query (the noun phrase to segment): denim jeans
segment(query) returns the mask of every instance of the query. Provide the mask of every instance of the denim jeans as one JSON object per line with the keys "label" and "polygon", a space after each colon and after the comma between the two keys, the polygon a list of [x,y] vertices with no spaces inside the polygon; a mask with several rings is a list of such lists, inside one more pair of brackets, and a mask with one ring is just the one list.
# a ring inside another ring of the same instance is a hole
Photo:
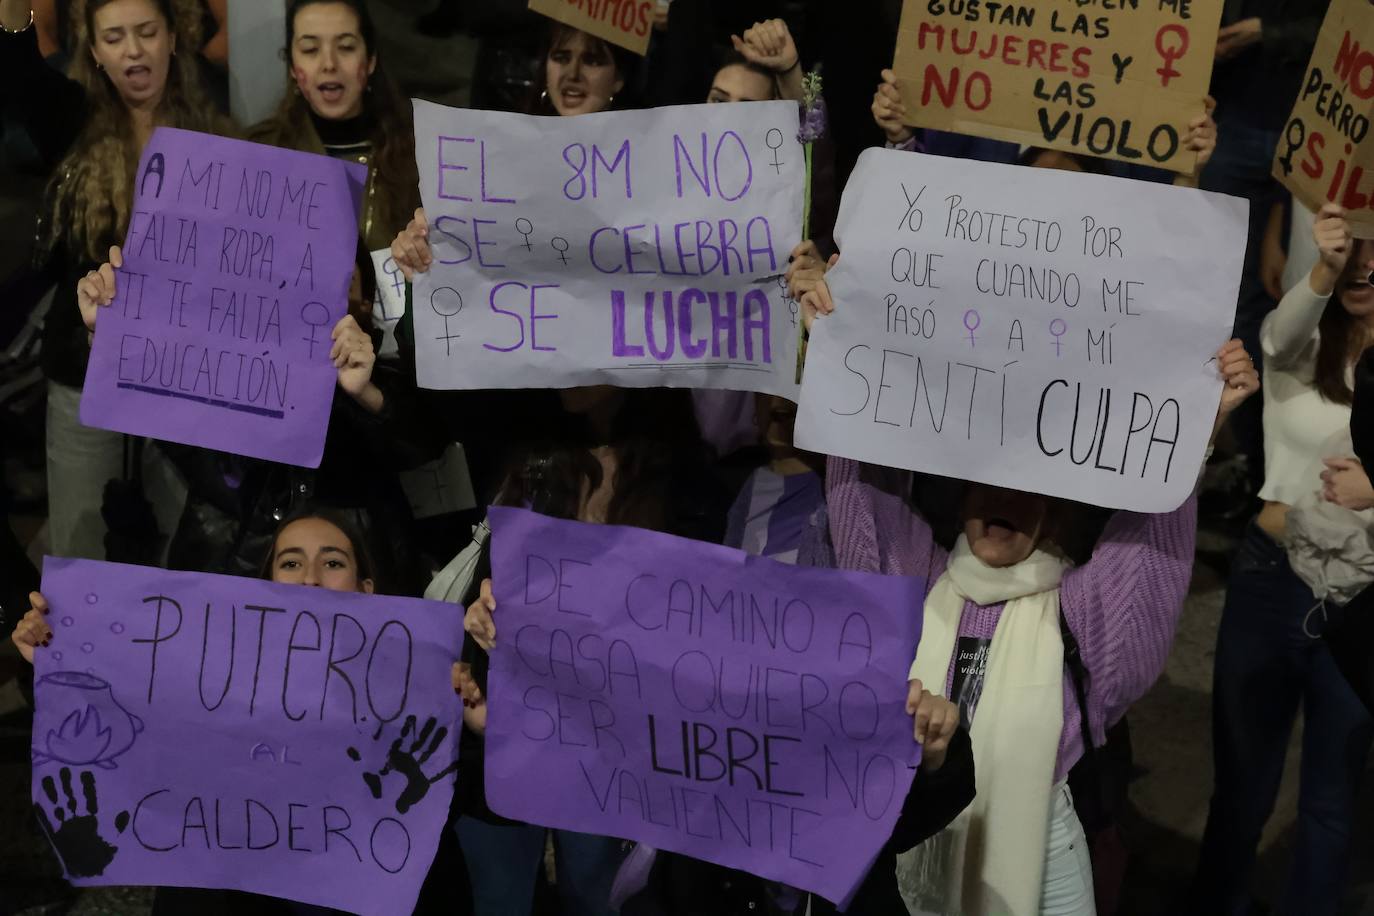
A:
{"label": "denim jeans", "polygon": [[1076,813],[1071,793],[1066,782],[1055,786],[1052,792],[1041,903],[1041,916],[1095,916],[1094,884],[1089,846],[1084,829]]}
{"label": "denim jeans", "polygon": [[[460,817],[455,827],[472,883],[475,916],[530,916],[538,874],[544,863],[546,828],[532,825],[493,825],[472,817]],[[556,880],[562,916],[612,916],[609,900],[612,882],[623,858],[621,840],[554,829]]]}
{"label": "denim jeans", "polygon": [[83,426],[79,418],[80,390],[50,381],[48,385],[46,445],[49,516],[49,551],[54,556],[104,560],[106,525],[101,513],[106,482],[121,477],[124,470],[124,436],[119,433]]}
{"label": "denim jeans", "polygon": [[1347,874],[1354,803],[1374,729],[1369,715],[1339,671],[1319,634],[1324,618],[1309,587],[1292,570],[1283,549],[1252,523],[1235,559],[1219,631],[1214,673],[1213,718],[1215,785],[1195,883],[1195,913],[1240,916],[1249,910],[1251,879],[1262,829],[1272,813],[1295,716],[1301,706],[1304,720],[1298,817],[1294,855],[1281,913],[1321,916],[1338,912]]}

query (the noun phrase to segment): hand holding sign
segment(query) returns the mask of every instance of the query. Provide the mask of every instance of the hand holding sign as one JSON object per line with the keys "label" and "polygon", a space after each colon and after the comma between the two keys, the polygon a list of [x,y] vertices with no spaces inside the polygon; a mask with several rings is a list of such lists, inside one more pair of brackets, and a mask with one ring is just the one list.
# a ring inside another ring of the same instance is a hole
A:
{"label": "hand holding sign", "polygon": [[884,69],[881,74],[881,80],[875,92],[872,108],[875,121],[883,131],[889,143],[900,146],[914,136],[914,130],[906,124],[909,120],[895,72],[891,69]]}
{"label": "hand holding sign", "polygon": [[1344,209],[1336,204],[1328,203],[1323,206],[1314,221],[1312,232],[1319,254],[1318,263],[1314,265],[1310,277],[1310,284],[1314,293],[1327,296],[1332,294],[1354,248],[1352,232]]}
{"label": "hand holding sign", "polygon": [[1213,440],[1225,421],[1242,403],[1260,389],[1260,379],[1252,358],[1244,348],[1243,342],[1238,339],[1231,339],[1216,354],[1218,370],[1223,381],[1222,392],[1213,431]]}
{"label": "hand holding sign", "polygon": [[1217,126],[1213,116],[1216,105],[1215,99],[1208,95],[1204,101],[1204,112],[1189,122],[1187,135],[1184,140],[1184,148],[1196,154],[1196,161],[1193,171],[1187,175],[1180,174],[1175,180],[1175,184],[1197,188],[1197,181],[1203,170],[1210,161],[1215,151],[1217,143]]}
{"label": "hand holding sign", "polygon": [[467,609],[464,619],[464,630],[484,651],[491,652],[496,642],[496,630],[493,615],[496,609],[496,604],[491,579],[484,579],[481,584],[479,597]]}
{"label": "hand holding sign", "polygon": [[24,660],[32,664],[34,659],[34,650],[39,646],[48,646],[54,633],[46,618],[49,608],[44,596],[38,592],[32,592],[29,596],[31,603],[31,608],[21,619],[11,635],[12,642],[15,644]]}
{"label": "hand holding sign", "polygon": [[109,260],[98,268],[87,273],[77,284],[77,299],[84,323],[90,333],[94,333],[99,308],[111,306],[117,294],[116,271],[123,266],[122,252],[119,246],[111,246],[109,253]]}
{"label": "hand holding sign", "polygon": [[912,679],[909,684],[906,712],[913,717],[915,741],[922,745],[922,770],[928,772],[938,771],[942,767],[951,738],[959,726],[960,716],[958,705],[928,691],[919,679]]}
{"label": "hand holding sign", "polygon": [[330,352],[330,358],[338,372],[338,385],[343,391],[356,399],[360,399],[369,388],[376,356],[371,336],[363,332],[352,315],[345,315],[336,325],[331,334],[332,344]]}
{"label": "hand holding sign", "polygon": [[413,282],[416,274],[427,271],[432,261],[432,253],[428,239],[429,228],[423,207],[416,209],[413,217],[392,243],[391,252],[394,263],[401,271],[407,281]]}
{"label": "hand holding sign", "polygon": [[462,697],[464,705],[464,726],[479,735],[485,733],[487,721],[487,704],[483,693],[472,674],[470,664],[455,665],[455,687]]}

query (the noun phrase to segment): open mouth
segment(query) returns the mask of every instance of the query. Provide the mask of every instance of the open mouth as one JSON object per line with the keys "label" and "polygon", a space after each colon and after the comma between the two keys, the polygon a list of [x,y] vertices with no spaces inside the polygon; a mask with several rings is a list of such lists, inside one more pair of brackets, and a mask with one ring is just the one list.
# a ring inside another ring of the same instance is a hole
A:
{"label": "open mouth", "polygon": [[560,95],[565,107],[572,108],[580,107],[587,99],[587,94],[583,89],[565,87],[560,90]]}
{"label": "open mouth", "polygon": [[1347,281],[1345,288],[1355,290],[1369,288],[1374,282],[1374,271],[1360,277],[1353,278]]}
{"label": "open mouth", "polygon": [[1019,533],[1020,529],[1009,519],[1002,517],[993,517],[985,520],[985,529],[987,536],[997,540],[1007,540]]}
{"label": "open mouth", "polygon": [[124,72],[125,77],[132,82],[146,82],[151,76],[151,69],[145,65],[134,65],[127,68]]}
{"label": "open mouth", "polygon": [[328,103],[337,103],[342,100],[344,93],[344,86],[336,81],[318,84],[317,90],[321,98]]}

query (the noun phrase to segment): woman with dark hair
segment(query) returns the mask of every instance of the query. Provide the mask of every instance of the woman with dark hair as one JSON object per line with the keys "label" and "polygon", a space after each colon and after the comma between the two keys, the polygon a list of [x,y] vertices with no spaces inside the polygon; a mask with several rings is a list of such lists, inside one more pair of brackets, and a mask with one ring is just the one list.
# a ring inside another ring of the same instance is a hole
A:
{"label": "woman with dark hair", "polygon": [[[551,516],[595,523],[630,525],[718,543],[723,533],[725,503],[708,467],[709,454],[699,438],[688,391],[677,389],[627,389],[597,386],[558,391],[561,407],[532,428],[542,432],[512,449],[496,504],[528,507]],[[545,847],[545,828],[504,820],[485,803],[482,736],[486,725],[485,688],[491,642],[482,626],[473,623],[458,680],[465,702],[462,758],[467,762],[459,778],[461,816],[456,827],[473,883],[475,912],[481,916],[529,913]],[[611,914],[610,889],[623,855],[620,840],[556,829],[554,836],[557,887],[565,915]],[[479,562],[474,582],[480,582],[480,593],[467,595],[470,622],[491,599],[489,547]]]}
{"label": "woman with dark hair", "polygon": [[[1355,363],[1374,338],[1374,240],[1353,240],[1342,209],[1328,203],[1317,216],[1312,230],[1321,257],[1306,280],[1291,288],[1261,327],[1266,395],[1264,403],[1265,482],[1260,494],[1264,506],[1250,525],[1235,560],[1218,635],[1213,694],[1214,793],[1195,880],[1194,913],[1240,914],[1248,911],[1257,845],[1276,798],[1295,716],[1303,708],[1302,773],[1296,846],[1282,912],[1337,913],[1345,886],[1356,797],[1374,731],[1370,715],[1341,675],[1321,634],[1327,609],[1289,561],[1295,504],[1323,487],[1323,459],[1347,459],[1348,451],[1332,456],[1330,442],[1349,435]],[[1358,462],[1350,462],[1340,486],[1347,496],[1373,498],[1368,477]]]}
{"label": "woman with dark hair", "polygon": [[549,37],[533,89],[538,91],[530,100],[527,113],[539,115],[571,116],[629,107],[627,93],[633,93],[641,59],[632,52],[568,25],[555,22],[550,25]]}
{"label": "woman with dark hair", "polygon": [[358,227],[369,251],[386,247],[418,204],[418,179],[410,105],[384,70],[375,25],[363,0],[291,0],[286,13],[286,54],[290,87],[275,115],[249,130],[249,137],[257,142],[354,161],[368,166],[368,180]]}
{"label": "woman with dark hair", "polygon": [[[831,540],[839,568],[922,577],[927,581],[920,639],[910,677],[958,702],[970,730],[977,775],[976,801],[951,827],[918,847],[898,872],[911,911],[1087,916],[1096,912],[1092,868],[1085,834],[1067,778],[1075,764],[1104,743],[1106,733],[1153,684],[1164,665],[1187,591],[1196,543],[1196,491],[1171,513],[1115,512],[1083,564],[1073,564],[1068,545],[1080,536],[1067,503],[1040,495],[970,482],[962,499],[960,533],[951,551],[936,542],[930,522],[909,504],[910,474],[831,456],[827,466],[826,497]],[[1260,385],[1253,363],[1237,339],[1216,352],[1216,368],[1223,385],[1211,436]],[[837,307],[823,279],[802,301],[807,328]]]}
{"label": "woman with dark hair", "polygon": [[[258,578],[279,583],[322,587],[334,591],[373,593],[376,589],[375,571],[367,541],[361,530],[346,513],[325,506],[311,506],[292,514],[280,522],[262,559]],[[45,619],[49,609],[42,593],[34,592],[30,594],[31,606],[10,637],[24,658],[32,664],[35,648],[50,646],[54,632]]]}
{"label": "woman with dark hair", "polygon": [[126,232],[134,195],[134,173],[143,148],[157,125],[228,134],[233,128],[209,103],[200,79],[195,50],[201,46],[199,5],[189,0],[78,0],[73,10],[74,45],[68,78],[48,67],[41,58],[28,0],[0,0],[0,105],[30,133],[44,164],[52,170],[47,206],[39,231],[40,250],[59,271],[59,295],[44,324],[43,369],[48,378],[47,443],[50,548],[53,555],[103,558],[105,527],[100,511],[106,482],[122,474],[122,435],[82,427],[77,410],[89,352],[88,336],[70,296],[81,276],[101,261]]}
{"label": "woman with dark hair", "polygon": [[772,19],[756,23],[741,36],[731,36],[734,49],[723,58],[716,72],[707,98],[707,102],[763,101],[781,99],[801,102],[803,92],[803,76],[798,49],[784,20]]}
{"label": "woman with dark hair", "polygon": [[[258,578],[278,583],[324,588],[330,591],[372,593],[383,590],[367,537],[350,512],[318,504],[303,507],[280,521],[266,546],[259,565]],[[193,910],[203,916],[326,916],[340,911],[239,891],[159,886],[154,900],[153,913],[181,916]],[[46,619],[50,608],[41,592],[30,594],[31,606],[10,637],[26,661],[33,663],[36,650],[50,646],[55,632]],[[438,875],[433,889],[428,881],[416,913],[444,912],[448,914],[468,912],[465,898],[459,897],[457,910],[437,885],[453,883],[450,875]],[[448,856],[441,841],[440,857]],[[457,664],[453,676],[456,688]]]}
{"label": "woman with dark hair", "polygon": [[[554,21],[550,26],[548,40],[526,108],[528,114],[562,117],[596,113],[616,107],[626,108],[626,93],[637,71],[638,59],[633,53],[582,31]],[[418,208],[405,228],[392,241],[392,257],[408,281],[429,267],[430,253],[427,240],[428,226],[423,208]]]}

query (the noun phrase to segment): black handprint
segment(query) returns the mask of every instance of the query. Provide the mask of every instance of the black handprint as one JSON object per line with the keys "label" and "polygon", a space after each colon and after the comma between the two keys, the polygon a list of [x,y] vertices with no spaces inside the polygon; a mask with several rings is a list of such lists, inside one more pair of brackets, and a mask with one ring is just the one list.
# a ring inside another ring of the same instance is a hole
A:
{"label": "black handprint", "polygon": [[[437,727],[437,719],[431,716],[416,733],[416,717],[412,715],[406,718],[399,736],[390,744],[385,763],[377,773],[363,772],[363,778],[374,798],[382,799],[382,779],[393,771],[405,776],[406,783],[395,802],[397,812],[403,814],[425,797],[431,786],[458,768],[456,760],[433,777],[426,776],[422,768],[442,746],[450,730],[445,726]],[[356,748],[348,747],[347,754],[351,760],[360,761],[362,756]],[[402,748],[403,743],[411,736],[415,737],[408,748]],[[380,728],[375,738],[382,736]]]}
{"label": "black handprint", "polygon": [[[99,834],[97,791],[93,774],[89,770],[79,773],[86,813],[79,814],[70,769],[63,767],[59,772],[66,807],[60,803],[57,788],[51,775],[44,777],[41,784],[45,794],[53,807],[53,816],[57,823],[55,830],[41,805],[37,811],[43,827],[71,877],[92,877],[101,875],[115,856],[118,849]],[[115,815],[114,824],[117,833],[122,834],[128,825],[130,817],[127,811]]]}

